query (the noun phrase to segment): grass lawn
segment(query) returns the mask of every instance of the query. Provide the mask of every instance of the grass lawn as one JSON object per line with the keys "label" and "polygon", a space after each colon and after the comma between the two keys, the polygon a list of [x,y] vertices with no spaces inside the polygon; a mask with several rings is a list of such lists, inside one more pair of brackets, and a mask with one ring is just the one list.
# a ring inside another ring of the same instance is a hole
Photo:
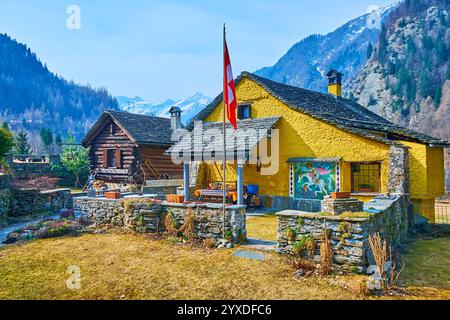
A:
{"label": "grass lawn", "polygon": [[407,267],[402,275],[402,283],[409,286],[441,288],[450,292],[450,253],[449,249],[450,245],[450,237],[427,240],[416,241],[408,250],[405,260]]}
{"label": "grass lawn", "polygon": [[277,218],[275,214],[262,216],[254,217],[247,217],[247,231],[248,237],[267,240],[273,241],[277,241],[277,229],[278,227],[277,222]]}
{"label": "grass lawn", "polygon": [[[98,235],[84,235],[79,237],[41,240],[34,241],[23,245],[15,245],[0,249],[0,299],[362,299],[366,298],[358,293],[360,276],[340,277],[340,281],[358,285],[345,289],[339,285],[332,285],[326,280],[311,278],[304,280],[295,280],[292,276],[293,271],[281,256],[271,253],[264,262],[232,257],[233,250],[205,250],[171,244],[166,241],[152,240],[142,235],[115,233]],[[69,290],[66,286],[67,268],[72,265],[78,265],[81,270],[81,290]],[[418,288],[411,298],[427,297],[431,298],[450,299],[446,292],[441,288]],[[427,256],[414,258],[419,265],[426,262]],[[428,273],[420,269],[411,273],[419,273],[425,280]],[[426,285],[432,286],[435,279],[431,278]],[[448,276],[449,268],[447,263],[444,270]],[[412,285],[418,285],[413,279]]]}

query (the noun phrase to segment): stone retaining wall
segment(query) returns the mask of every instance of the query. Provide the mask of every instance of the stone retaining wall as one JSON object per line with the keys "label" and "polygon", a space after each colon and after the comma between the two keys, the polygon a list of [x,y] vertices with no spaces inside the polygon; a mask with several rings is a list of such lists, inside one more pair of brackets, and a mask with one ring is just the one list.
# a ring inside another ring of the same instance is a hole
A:
{"label": "stone retaining wall", "polygon": [[[59,185],[64,186],[73,186],[75,183],[75,176],[62,166],[56,167],[52,166],[52,164],[56,164],[60,162],[60,156],[50,156],[50,163],[34,163],[18,162],[14,162],[11,155],[6,158],[12,174],[16,179],[26,179],[32,176],[47,176],[57,178],[59,179]],[[84,177],[80,177],[81,181],[88,179],[85,175]]]}
{"label": "stone retaining wall", "polygon": [[[216,239],[223,239],[223,231],[224,221],[222,205],[209,204],[207,205],[183,205],[167,203],[163,204],[179,223],[182,223],[187,210],[192,209],[195,214],[195,228],[197,236],[203,239],[211,238]],[[231,206],[226,209],[225,226],[225,232],[229,231],[238,233],[242,232],[245,240],[247,235],[246,228],[246,206]]]}
{"label": "stone retaining wall", "polygon": [[346,212],[359,212],[363,211],[363,207],[364,205],[363,201],[354,198],[342,199],[334,199],[330,197],[326,197],[322,202],[322,212],[329,214],[334,216],[342,214]]}
{"label": "stone retaining wall", "polygon": [[0,221],[9,213],[10,209],[10,204],[11,196],[10,192],[11,182],[9,175],[3,174],[0,173]]}
{"label": "stone retaining wall", "polygon": [[10,210],[11,195],[9,189],[3,189],[1,190],[0,191],[0,220],[6,217]]}
{"label": "stone retaining wall", "polygon": [[321,212],[321,204],[322,206],[321,200],[311,199],[295,199],[291,197],[283,196],[260,195],[263,202],[265,208],[270,208],[276,210],[295,210],[311,212]]}
{"label": "stone retaining wall", "polygon": [[61,208],[72,208],[73,204],[70,189],[59,189],[43,191],[23,189],[12,189],[10,195],[11,196],[10,201],[9,216],[18,216],[48,213],[58,213]]}
{"label": "stone retaining wall", "polygon": [[[117,200],[102,198],[96,198],[80,197],[74,199],[74,208],[78,211],[85,212],[90,222],[98,224],[106,224],[125,227],[140,233],[153,233],[165,231],[164,222],[166,214],[172,213],[174,218],[181,225],[188,210],[193,210],[195,215],[195,232],[198,237],[202,239],[212,238],[217,240],[223,238],[223,213],[220,205],[212,205],[180,204],[163,202],[161,203],[153,201],[149,198],[142,197],[138,199],[121,199]],[[246,211],[244,206],[232,206],[226,208],[226,221],[225,219],[226,232],[230,231],[235,232],[241,231],[246,238]]]}
{"label": "stone retaining wall", "polygon": [[[408,210],[409,200],[404,196],[396,196],[388,199],[375,199],[365,205],[366,213],[355,213],[342,216],[326,216],[322,214],[318,214],[295,211],[285,211],[278,213],[278,250],[282,253],[288,253],[293,249],[294,243],[309,235],[313,236],[315,240],[315,249],[313,255],[306,258],[317,263],[321,263],[320,246],[322,239],[322,233],[325,228],[331,230],[331,241],[333,247],[335,270],[351,272],[356,270],[363,272],[368,266],[373,264],[373,260],[368,243],[368,236],[378,232],[396,246],[400,245],[407,238],[408,226]],[[289,241],[287,234],[288,227],[296,231],[297,235],[295,241]]]}

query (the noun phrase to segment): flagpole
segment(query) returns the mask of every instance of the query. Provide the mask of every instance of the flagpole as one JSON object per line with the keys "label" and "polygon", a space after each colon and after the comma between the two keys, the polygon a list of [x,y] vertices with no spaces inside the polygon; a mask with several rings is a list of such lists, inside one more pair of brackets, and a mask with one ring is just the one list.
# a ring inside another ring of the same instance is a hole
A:
{"label": "flagpole", "polygon": [[[225,92],[227,85],[225,75],[226,70],[224,69],[223,79],[224,85],[223,100],[224,104],[223,117],[223,181],[223,218],[223,237],[225,240],[226,230],[226,196],[227,194],[226,189],[227,189],[226,182],[226,113],[227,107],[226,109]],[[225,56],[226,34],[226,27],[224,22],[223,29],[223,51]]]}

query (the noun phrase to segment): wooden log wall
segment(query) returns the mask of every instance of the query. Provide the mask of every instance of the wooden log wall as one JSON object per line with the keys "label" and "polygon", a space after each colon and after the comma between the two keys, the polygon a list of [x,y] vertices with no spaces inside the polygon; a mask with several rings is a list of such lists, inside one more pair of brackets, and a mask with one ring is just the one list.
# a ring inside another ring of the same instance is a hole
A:
{"label": "wooden log wall", "polygon": [[146,174],[146,180],[153,180],[157,179],[152,174],[150,170],[144,164],[146,159],[150,160],[154,166],[161,175],[167,174],[171,179],[179,179],[183,178],[183,166],[174,164],[170,156],[163,155],[168,148],[169,147],[147,146],[143,146],[138,149],[139,155],[139,161],[144,169]]}
{"label": "wooden log wall", "polygon": [[[113,122],[111,121],[105,124],[93,142],[90,149],[90,157],[91,169],[119,169],[117,170],[106,170],[109,174],[99,174],[97,178],[113,181],[127,181],[129,176],[134,174],[136,171],[136,154],[135,152],[136,146],[128,137],[122,129]],[[105,156],[108,149],[113,149],[120,150],[120,153],[114,154],[116,163],[119,167],[115,168],[107,168]]]}
{"label": "wooden log wall", "polygon": [[[123,183],[132,180],[136,183],[144,183],[141,168],[145,171],[145,179],[150,180],[163,179],[168,176],[171,179],[179,179],[183,178],[183,166],[174,164],[169,156],[163,155],[169,146],[136,146],[120,127],[111,120],[105,123],[96,137],[92,142],[90,149],[90,157],[91,169],[100,169],[97,178],[106,181]],[[115,162],[120,165],[115,168],[108,168],[105,156],[108,149],[120,150],[114,154]],[[159,175],[159,177],[155,176],[145,163],[146,159],[151,162]]]}

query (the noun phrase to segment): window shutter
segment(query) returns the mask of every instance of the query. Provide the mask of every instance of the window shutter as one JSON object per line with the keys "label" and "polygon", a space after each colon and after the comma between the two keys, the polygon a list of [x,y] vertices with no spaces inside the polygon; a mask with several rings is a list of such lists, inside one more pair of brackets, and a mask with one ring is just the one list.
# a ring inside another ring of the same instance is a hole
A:
{"label": "window shutter", "polygon": [[243,119],[243,106],[241,105],[239,106],[238,107],[238,119],[241,120]]}
{"label": "window shutter", "polygon": [[104,148],[103,151],[103,168],[108,168],[108,149]]}
{"label": "window shutter", "polygon": [[121,151],[120,149],[116,149],[115,156],[115,160],[116,168],[122,168],[121,157]]}

